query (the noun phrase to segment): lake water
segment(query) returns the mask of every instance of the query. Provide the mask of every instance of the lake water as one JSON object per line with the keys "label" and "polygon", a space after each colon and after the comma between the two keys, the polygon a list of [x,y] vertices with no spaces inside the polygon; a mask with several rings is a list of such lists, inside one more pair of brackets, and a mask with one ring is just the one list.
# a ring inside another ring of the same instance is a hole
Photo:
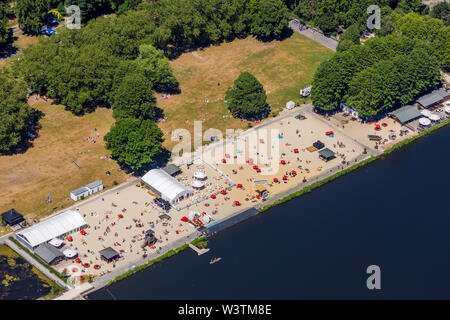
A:
{"label": "lake water", "polygon": [[[118,299],[407,299],[450,299],[450,125],[387,156],[297,199],[276,207],[216,235],[209,242],[210,253],[199,257],[190,249],[107,288]],[[381,290],[368,290],[366,268],[371,265],[378,265],[381,270]],[[89,299],[112,299],[110,294],[104,289],[90,295]],[[208,262],[214,257],[222,257],[221,261],[213,265]]]}

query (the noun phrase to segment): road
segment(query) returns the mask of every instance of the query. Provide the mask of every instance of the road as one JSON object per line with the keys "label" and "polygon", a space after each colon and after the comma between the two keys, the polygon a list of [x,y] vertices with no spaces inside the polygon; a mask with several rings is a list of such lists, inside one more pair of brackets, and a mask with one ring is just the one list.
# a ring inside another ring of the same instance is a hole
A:
{"label": "road", "polygon": [[328,37],[318,31],[316,31],[307,27],[302,26],[298,23],[294,23],[296,22],[292,19],[289,23],[289,28],[296,32],[297,32],[313,40],[334,51],[336,51],[337,45],[338,45],[338,41],[330,37]]}

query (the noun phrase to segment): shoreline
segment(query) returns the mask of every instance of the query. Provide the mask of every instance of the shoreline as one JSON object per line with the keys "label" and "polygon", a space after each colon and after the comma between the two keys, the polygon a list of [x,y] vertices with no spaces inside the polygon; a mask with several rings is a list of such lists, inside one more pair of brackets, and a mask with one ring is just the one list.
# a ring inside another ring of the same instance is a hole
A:
{"label": "shoreline", "polygon": [[[324,177],[316,176],[316,181],[309,181],[300,185],[305,184],[302,188],[298,189],[298,185],[280,194],[271,197],[267,200],[268,204],[264,205],[257,205],[253,207],[259,211],[255,214],[260,214],[278,205],[299,197],[304,194],[309,193],[318,188],[343,176],[369,164],[375,161],[383,158],[394,151],[399,149],[440,129],[445,127],[450,124],[450,119],[431,128],[425,130],[414,136],[399,142],[395,144],[378,155],[368,155],[354,164],[346,168],[339,170],[335,173],[331,172],[324,173]],[[141,271],[154,264],[171,257],[187,248],[187,243],[175,249],[172,249],[145,263],[138,266],[133,270],[129,270],[117,276],[106,284],[100,287],[92,289],[84,293],[87,295],[107,287],[117,282],[125,279]],[[240,215],[250,209],[242,209],[222,219],[217,221],[216,225],[223,223]],[[254,215],[251,215],[218,231],[219,232],[227,229],[238,223],[245,221]],[[202,234],[199,234],[191,240],[191,242],[203,236]],[[208,238],[217,233],[217,231],[208,237]],[[288,193],[287,196],[283,194]],[[168,254],[173,251],[175,252]]]}
{"label": "shoreline", "polygon": [[[373,152],[376,151],[369,147],[366,153],[362,153],[351,159],[352,164],[344,165],[337,165],[326,171],[309,179],[305,182],[298,183],[290,188],[281,192],[271,195],[264,203],[260,203],[250,208],[243,208],[232,213],[216,221],[214,225],[218,231],[208,233],[208,238],[220,231],[222,231],[253,216],[264,212],[275,206],[291,200],[320,187],[340,177],[387,155],[394,151],[399,149],[450,124],[450,120],[447,120],[437,125],[427,129],[409,138],[400,141],[383,151]],[[80,291],[78,287],[72,288],[65,283],[68,290],[61,296],[55,297],[58,299],[70,299],[82,297],[107,287],[132,275],[154,264],[171,257],[187,248],[190,243],[204,234],[197,230],[192,230],[183,237],[165,246],[163,246],[159,253],[155,252],[142,259],[134,259],[125,265],[118,268],[102,278],[96,278],[94,282],[84,284],[84,290]],[[106,190],[95,197],[88,198],[84,203],[95,201],[96,198],[106,193],[115,192],[135,183],[136,179],[129,179],[128,181],[111,189]],[[255,212],[255,214],[238,217],[252,208]],[[263,123],[262,126],[266,126],[273,122],[279,121],[278,116],[276,120],[271,120],[267,123]],[[38,260],[32,260],[43,267],[44,270],[48,268]],[[2,239],[10,237],[14,233],[9,233],[0,238]],[[291,112],[281,115],[281,118],[287,117]],[[80,205],[78,202],[69,207],[71,208]],[[44,219],[44,220],[58,213],[57,211]],[[218,225],[222,225],[221,228],[217,228]],[[259,126],[251,129],[256,130]],[[209,148],[214,147],[210,144]],[[203,231],[208,230],[210,226]]]}

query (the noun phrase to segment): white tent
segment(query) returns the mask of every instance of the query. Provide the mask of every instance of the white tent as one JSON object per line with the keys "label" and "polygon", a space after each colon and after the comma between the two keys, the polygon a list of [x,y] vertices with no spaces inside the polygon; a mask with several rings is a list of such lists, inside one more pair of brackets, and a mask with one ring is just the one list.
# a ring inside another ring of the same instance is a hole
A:
{"label": "white tent", "polygon": [[58,248],[62,246],[63,245],[63,241],[61,239],[55,238],[53,239],[50,241],[49,240],[49,244],[50,244],[55,247]]}
{"label": "white tent", "polygon": [[63,251],[63,253],[65,256],[65,257],[69,258],[73,258],[78,255],[77,251],[76,251],[72,249],[67,249]]}
{"label": "white tent", "polygon": [[420,118],[419,121],[420,125],[424,126],[428,126],[432,123],[431,122],[428,118]]}
{"label": "white tent", "polygon": [[440,116],[436,114],[431,114],[429,117],[430,120],[433,121],[438,121],[440,120]]}
{"label": "white tent", "polygon": [[445,107],[445,112],[448,114],[450,114],[450,105],[449,105]]}
{"label": "white tent", "polygon": [[196,218],[199,217],[200,217],[200,216],[199,212],[195,211],[190,211],[189,216],[189,217],[191,220]]}
{"label": "white tent", "polygon": [[295,102],[291,101],[290,101],[286,103],[286,108],[290,110],[294,108],[295,106]]}
{"label": "white tent", "polygon": [[202,181],[198,180],[194,180],[191,182],[191,186],[195,188],[199,189],[204,187],[204,183]]}
{"label": "white tent", "polygon": [[422,109],[421,114],[426,117],[430,117],[431,116],[431,112],[428,110],[423,110]]}
{"label": "white tent", "polygon": [[203,215],[202,218],[203,222],[208,223],[211,221],[211,217],[210,216],[206,214],[207,215]]}
{"label": "white tent", "polygon": [[87,224],[78,212],[72,210],[68,210],[45,220],[28,228],[22,230],[16,233],[17,238],[29,247],[33,249],[39,245],[52,239],[68,235],[73,232],[78,231],[85,227]]}
{"label": "white tent", "polygon": [[176,203],[179,201],[192,195],[192,191],[188,189],[185,185],[178,181],[163,170],[159,169],[152,169],[144,175],[141,179],[144,183],[146,185],[161,196],[162,199],[167,201],[172,204]]}
{"label": "white tent", "polygon": [[194,174],[194,176],[196,179],[203,180],[207,178],[207,176],[205,172],[201,171],[196,171]]}

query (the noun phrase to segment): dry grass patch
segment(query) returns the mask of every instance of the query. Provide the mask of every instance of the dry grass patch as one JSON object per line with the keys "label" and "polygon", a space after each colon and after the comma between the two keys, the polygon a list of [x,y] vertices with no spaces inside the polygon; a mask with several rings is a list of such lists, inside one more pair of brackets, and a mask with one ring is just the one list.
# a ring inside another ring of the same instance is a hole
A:
{"label": "dry grass patch", "polygon": [[203,129],[212,128],[222,129],[229,128],[246,128],[246,123],[236,119],[222,118],[228,114],[227,106],[224,100],[227,88],[233,85],[234,80],[244,71],[250,71],[263,84],[268,96],[268,101],[273,111],[280,111],[288,100],[300,101],[299,91],[302,87],[310,83],[316,69],[320,63],[333,55],[332,51],[299,34],[293,34],[290,38],[280,41],[274,41],[267,43],[260,42],[251,37],[234,41],[184,54],[177,59],[171,62],[175,75],[179,82],[182,93],[178,95],[173,95],[167,100],[159,96],[158,105],[164,110],[168,121],[159,125],[166,134],[166,146],[170,147],[177,143],[170,141],[170,131],[179,128],[185,128],[193,132],[193,120],[203,120]]}
{"label": "dry grass patch", "polygon": [[[109,152],[105,150],[103,137],[109,130],[114,121],[111,109],[99,108],[94,112],[81,117],[77,117],[65,110],[63,106],[41,101],[37,102],[30,98],[33,107],[44,112],[45,116],[40,121],[42,128],[39,132],[41,136],[34,140],[33,146],[24,153],[10,156],[0,156],[0,213],[13,207],[23,214],[40,217],[68,206],[74,203],[69,197],[71,191],[88,183],[98,179],[102,180],[106,188],[112,187],[115,179],[119,184],[130,177],[125,173],[116,171],[119,167],[115,161],[103,160],[99,156],[110,156]],[[46,204],[46,196],[51,194],[52,204]],[[97,137],[95,144],[86,139],[91,136]],[[80,169],[71,161],[73,157],[82,168]],[[105,171],[110,171],[112,175],[106,176]]]}

